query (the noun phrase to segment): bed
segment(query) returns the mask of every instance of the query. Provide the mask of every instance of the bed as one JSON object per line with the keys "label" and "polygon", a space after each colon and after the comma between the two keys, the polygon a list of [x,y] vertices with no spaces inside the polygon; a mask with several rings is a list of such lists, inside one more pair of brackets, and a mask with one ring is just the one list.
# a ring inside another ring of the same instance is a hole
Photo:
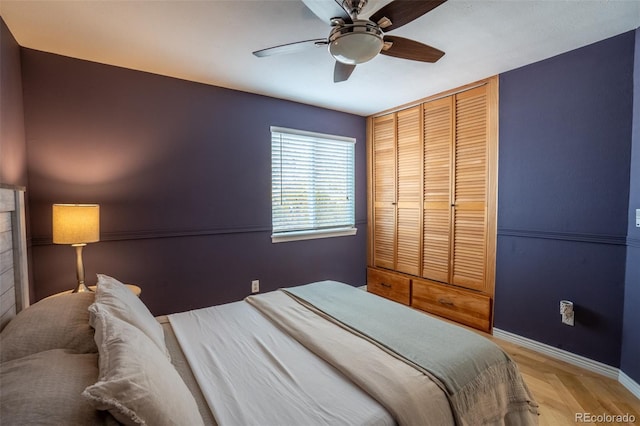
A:
{"label": "bed", "polygon": [[[488,355],[481,354],[495,345],[478,335],[341,283],[323,282],[265,294],[240,302],[155,318],[126,287],[110,277],[100,276],[97,294],[68,294],[42,300],[17,315],[0,334],[0,399],[2,424],[265,424],[361,424],[380,425],[403,424],[536,424],[536,406],[512,361],[500,349]],[[384,309],[386,321],[405,326],[412,322],[422,327],[434,320],[430,343],[403,345],[404,336],[389,340],[376,326],[362,328],[354,334],[349,316],[359,317],[365,325],[372,322],[366,307],[364,317],[356,309],[331,312],[330,305],[343,298],[349,306],[370,305],[377,310]],[[329,306],[311,307],[299,294],[306,292],[317,293]],[[425,349],[438,361],[431,366],[419,357]],[[96,301],[102,288],[110,294],[104,307]],[[396,307],[411,315],[395,317]],[[447,342],[458,348],[454,351],[442,350]],[[465,358],[470,358],[474,377],[467,369]]]}
{"label": "bed", "polygon": [[513,361],[495,345],[477,334],[342,283],[324,281],[252,296],[242,301],[154,318],[141,300],[115,278],[99,274],[96,293],[65,294],[44,299],[19,312],[0,333],[0,422],[4,425],[44,424],[89,425],[110,424],[155,425],[309,425],[313,424],[350,425],[420,425],[537,424],[537,407]]}

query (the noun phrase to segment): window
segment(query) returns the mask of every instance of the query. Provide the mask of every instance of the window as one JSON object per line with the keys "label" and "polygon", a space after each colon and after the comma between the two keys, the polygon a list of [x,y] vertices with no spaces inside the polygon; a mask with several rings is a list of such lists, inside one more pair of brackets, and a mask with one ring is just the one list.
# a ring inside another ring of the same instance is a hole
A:
{"label": "window", "polygon": [[271,127],[272,143],[272,242],[278,242],[346,235],[356,234],[354,208],[354,158],[355,138],[343,137],[275,127]]}

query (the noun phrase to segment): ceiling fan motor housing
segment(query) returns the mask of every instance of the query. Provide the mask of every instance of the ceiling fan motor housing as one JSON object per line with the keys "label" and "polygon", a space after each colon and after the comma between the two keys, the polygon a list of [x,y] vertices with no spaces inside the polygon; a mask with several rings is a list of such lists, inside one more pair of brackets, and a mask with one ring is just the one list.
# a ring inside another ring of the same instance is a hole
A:
{"label": "ceiling fan motor housing", "polygon": [[357,65],[368,61],[374,58],[381,50],[383,46],[383,33],[378,25],[368,20],[356,20],[349,24],[343,24],[334,26],[329,36],[329,43],[328,47],[330,54],[338,61],[350,65]]}
{"label": "ceiling fan motor housing", "polygon": [[348,12],[352,19],[356,20],[361,11],[366,5],[368,2],[368,0],[342,0],[342,8],[347,12]]}

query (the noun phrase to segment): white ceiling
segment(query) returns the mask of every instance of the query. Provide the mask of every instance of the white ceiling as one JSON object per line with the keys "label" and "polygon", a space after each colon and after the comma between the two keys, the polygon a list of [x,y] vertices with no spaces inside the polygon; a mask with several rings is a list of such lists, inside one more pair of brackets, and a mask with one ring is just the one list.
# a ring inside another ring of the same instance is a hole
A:
{"label": "white ceiling", "polygon": [[[381,56],[357,67],[349,81],[333,84],[333,60],[324,47],[300,53],[262,58],[254,57],[250,52],[275,45],[328,36],[330,26],[318,18],[299,0],[117,1],[0,0],[0,13],[20,46],[77,58],[266,95],[363,115],[368,115],[568,51],[640,27],[640,0],[536,0],[450,0],[427,14],[389,34],[413,39],[444,50],[446,54],[436,65]],[[369,15],[390,0],[370,0],[360,17]]]}

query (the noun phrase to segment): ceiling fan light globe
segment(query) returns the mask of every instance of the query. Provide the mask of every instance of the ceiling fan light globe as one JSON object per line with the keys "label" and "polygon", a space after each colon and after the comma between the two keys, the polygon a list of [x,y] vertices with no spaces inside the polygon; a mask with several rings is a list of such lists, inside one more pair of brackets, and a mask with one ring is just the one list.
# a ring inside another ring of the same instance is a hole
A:
{"label": "ceiling fan light globe", "polygon": [[368,21],[357,21],[352,25],[347,25],[333,30],[330,36],[330,42],[328,47],[330,54],[338,61],[350,65],[357,65],[368,61],[374,58],[381,50],[383,46],[383,38],[382,33],[379,28]]}

